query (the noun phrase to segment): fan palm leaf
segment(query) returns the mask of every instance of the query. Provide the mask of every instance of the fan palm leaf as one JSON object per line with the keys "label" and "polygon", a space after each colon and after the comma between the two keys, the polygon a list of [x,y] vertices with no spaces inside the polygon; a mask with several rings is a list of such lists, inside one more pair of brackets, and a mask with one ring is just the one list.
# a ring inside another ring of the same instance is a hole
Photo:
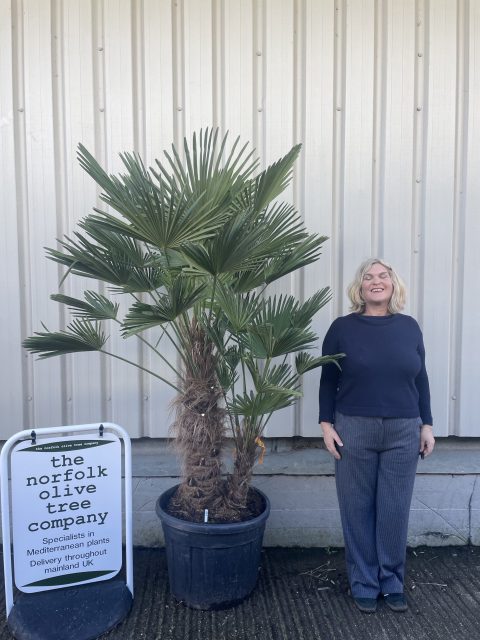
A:
{"label": "fan palm leaf", "polygon": [[265,284],[270,284],[276,280],[290,273],[306,266],[316,261],[321,255],[320,248],[327,238],[323,236],[310,235],[292,248],[289,249],[272,258],[264,268],[265,278]]}
{"label": "fan palm leaf", "polygon": [[122,154],[121,158],[128,171],[125,175],[118,177],[108,175],[87,149],[80,144],[78,155],[81,166],[91,175],[104,190],[101,198],[124,218],[128,224],[105,212],[97,210],[97,214],[106,226],[114,230],[123,232],[160,248],[175,248],[186,242],[196,242],[212,236],[228,216],[229,201],[223,198],[221,204],[211,201],[205,192],[189,191],[185,185],[183,189],[175,186],[163,179],[161,175],[150,175],[139,158],[133,154]]}
{"label": "fan palm leaf", "polygon": [[228,133],[219,141],[219,130],[207,129],[200,131],[199,137],[194,133],[191,147],[185,138],[183,146],[184,162],[173,144],[171,153],[165,152],[166,163],[155,161],[159,172],[152,171],[158,180],[164,179],[175,184],[176,188],[196,198],[202,198],[210,203],[212,214],[231,205],[231,203],[244,188],[245,184],[258,165],[258,161],[253,160],[253,151],[246,153],[247,144],[239,149],[239,138],[236,139],[228,156],[226,151],[228,138]]}
{"label": "fan palm leaf", "polygon": [[94,291],[84,291],[84,300],[80,300],[63,294],[53,294],[49,297],[55,301],[68,306],[72,311],[74,316],[84,318],[88,320],[104,320],[111,319],[116,320],[119,307],[119,303],[114,303],[104,296]]}
{"label": "fan palm leaf", "polygon": [[215,301],[219,308],[217,314],[221,313],[227,323],[227,327],[231,334],[237,334],[246,331],[253,318],[258,315],[260,309],[264,304],[264,300],[254,293],[250,292],[244,295],[240,295],[230,288],[219,283],[217,287]]}
{"label": "fan palm leaf", "polygon": [[295,310],[292,320],[292,324],[296,326],[305,328],[309,326],[315,314],[326,304],[331,300],[331,290],[327,287],[320,290],[301,304],[299,304]]}
{"label": "fan palm leaf", "polygon": [[344,357],[345,353],[331,354],[333,355],[315,357],[306,352],[301,352],[296,355],[295,362],[297,373],[301,375],[320,366],[327,364],[334,363],[340,370],[341,367],[338,360]]}
{"label": "fan palm leaf", "polygon": [[196,286],[194,282],[182,276],[176,279],[171,288],[167,290],[165,294],[161,294],[157,296],[157,300],[155,304],[149,304],[139,301],[135,302],[131,307],[127,313],[122,324],[122,333],[124,337],[136,334],[150,328],[174,321],[181,315],[187,311],[200,299],[206,286],[202,284]]}
{"label": "fan palm leaf", "polygon": [[42,359],[76,352],[95,351],[101,350],[107,339],[105,334],[98,323],[93,323],[88,320],[82,319],[76,319],[64,331],[52,332],[48,331],[35,333],[35,335],[27,338],[22,343],[23,347],[36,354]]}
{"label": "fan palm leaf", "polygon": [[202,245],[185,245],[181,251],[194,270],[215,276],[234,273],[239,271],[252,269],[260,261],[257,248],[259,237],[258,230],[251,227],[248,217],[244,214],[240,214],[224,225],[215,238]]}
{"label": "fan palm leaf", "polygon": [[261,212],[269,203],[280,195],[288,185],[291,179],[294,162],[297,158],[302,145],[296,145],[284,156],[269,166],[256,177],[252,179],[248,182],[235,203],[236,208],[243,210],[247,208],[251,208],[257,212]]}
{"label": "fan palm leaf", "polygon": [[242,416],[252,418],[269,414],[292,405],[302,394],[295,389],[289,390],[282,388],[276,389],[272,387],[266,393],[257,393],[253,391],[237,394],[228,404],[229,410],[236,416]]}

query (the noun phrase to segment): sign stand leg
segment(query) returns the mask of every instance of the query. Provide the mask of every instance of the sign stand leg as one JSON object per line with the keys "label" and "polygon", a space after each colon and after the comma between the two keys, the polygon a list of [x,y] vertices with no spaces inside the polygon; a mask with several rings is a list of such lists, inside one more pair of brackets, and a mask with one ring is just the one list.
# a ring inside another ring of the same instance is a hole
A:
{"label": "sign stand leg", "polygon": [[133,600],[132,594],[123,580],[113,579],[112,581],[93,583],[72,588],[21,594],[15,602],[7,621],[10,629],[15,638],[21,640],[92,640],[116,626],[127,616],[131,608]]}

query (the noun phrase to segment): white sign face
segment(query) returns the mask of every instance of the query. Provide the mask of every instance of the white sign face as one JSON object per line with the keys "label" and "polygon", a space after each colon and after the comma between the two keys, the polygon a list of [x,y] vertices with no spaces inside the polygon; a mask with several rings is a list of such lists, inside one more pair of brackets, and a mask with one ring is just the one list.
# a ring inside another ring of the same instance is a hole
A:
{"label": "white sign face", "polygon": [[24,440],[13,448],[11,459],[12,514],[15,583],[18,589],[28,593],[109,579],[116,575],[122,566],[121,446],[119,438],[111,433],[104,433],[102,437],[80,435],[56,438],[38,439],[36,444]]}

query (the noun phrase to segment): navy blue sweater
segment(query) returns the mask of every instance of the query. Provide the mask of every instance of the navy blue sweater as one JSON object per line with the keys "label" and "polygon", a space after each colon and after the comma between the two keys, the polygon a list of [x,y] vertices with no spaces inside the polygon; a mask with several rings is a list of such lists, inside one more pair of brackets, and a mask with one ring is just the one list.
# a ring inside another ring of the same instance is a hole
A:
{"label": "navy blue sweater", "polygon": [[423,424],[432,424],[429,385],[425,364],[425,353],[422,334],[418,324],[412,317],[401,314],[385,316],[367,316],[354,313],[335,319],[325,337],[322,351],[324,355],[343,352],[347,355],[340,360],[341,371],[333,364],[323,365],[319,396],[320,406],[319,421],[334,422],[335,409],[347,415],[410,418],[420,417]]}

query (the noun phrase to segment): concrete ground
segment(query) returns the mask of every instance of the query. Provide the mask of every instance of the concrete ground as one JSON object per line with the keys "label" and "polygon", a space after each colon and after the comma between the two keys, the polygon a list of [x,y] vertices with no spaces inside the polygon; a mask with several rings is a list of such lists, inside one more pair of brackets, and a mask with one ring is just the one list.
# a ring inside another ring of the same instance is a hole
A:
{"label": "concrete ground", "polygon": [[[257,587],[251,596],[241,604],[228,610],[205,612],[189,609],[169,595],[165,555],[163,549],[135,549],[135,599],[129,617],[116,628],[101,637],[106,640],[345,640],[480,640],[480,547],[462,546],[458,547],[420,547],[408,550],[406,588],[409,610],[405,614],[392,613],[381,600],[376,614],[369,615],[358,612],[348,594],[343,549],[265,549]],[[0,625],[0,640],[10,638],[3,610]]]}

